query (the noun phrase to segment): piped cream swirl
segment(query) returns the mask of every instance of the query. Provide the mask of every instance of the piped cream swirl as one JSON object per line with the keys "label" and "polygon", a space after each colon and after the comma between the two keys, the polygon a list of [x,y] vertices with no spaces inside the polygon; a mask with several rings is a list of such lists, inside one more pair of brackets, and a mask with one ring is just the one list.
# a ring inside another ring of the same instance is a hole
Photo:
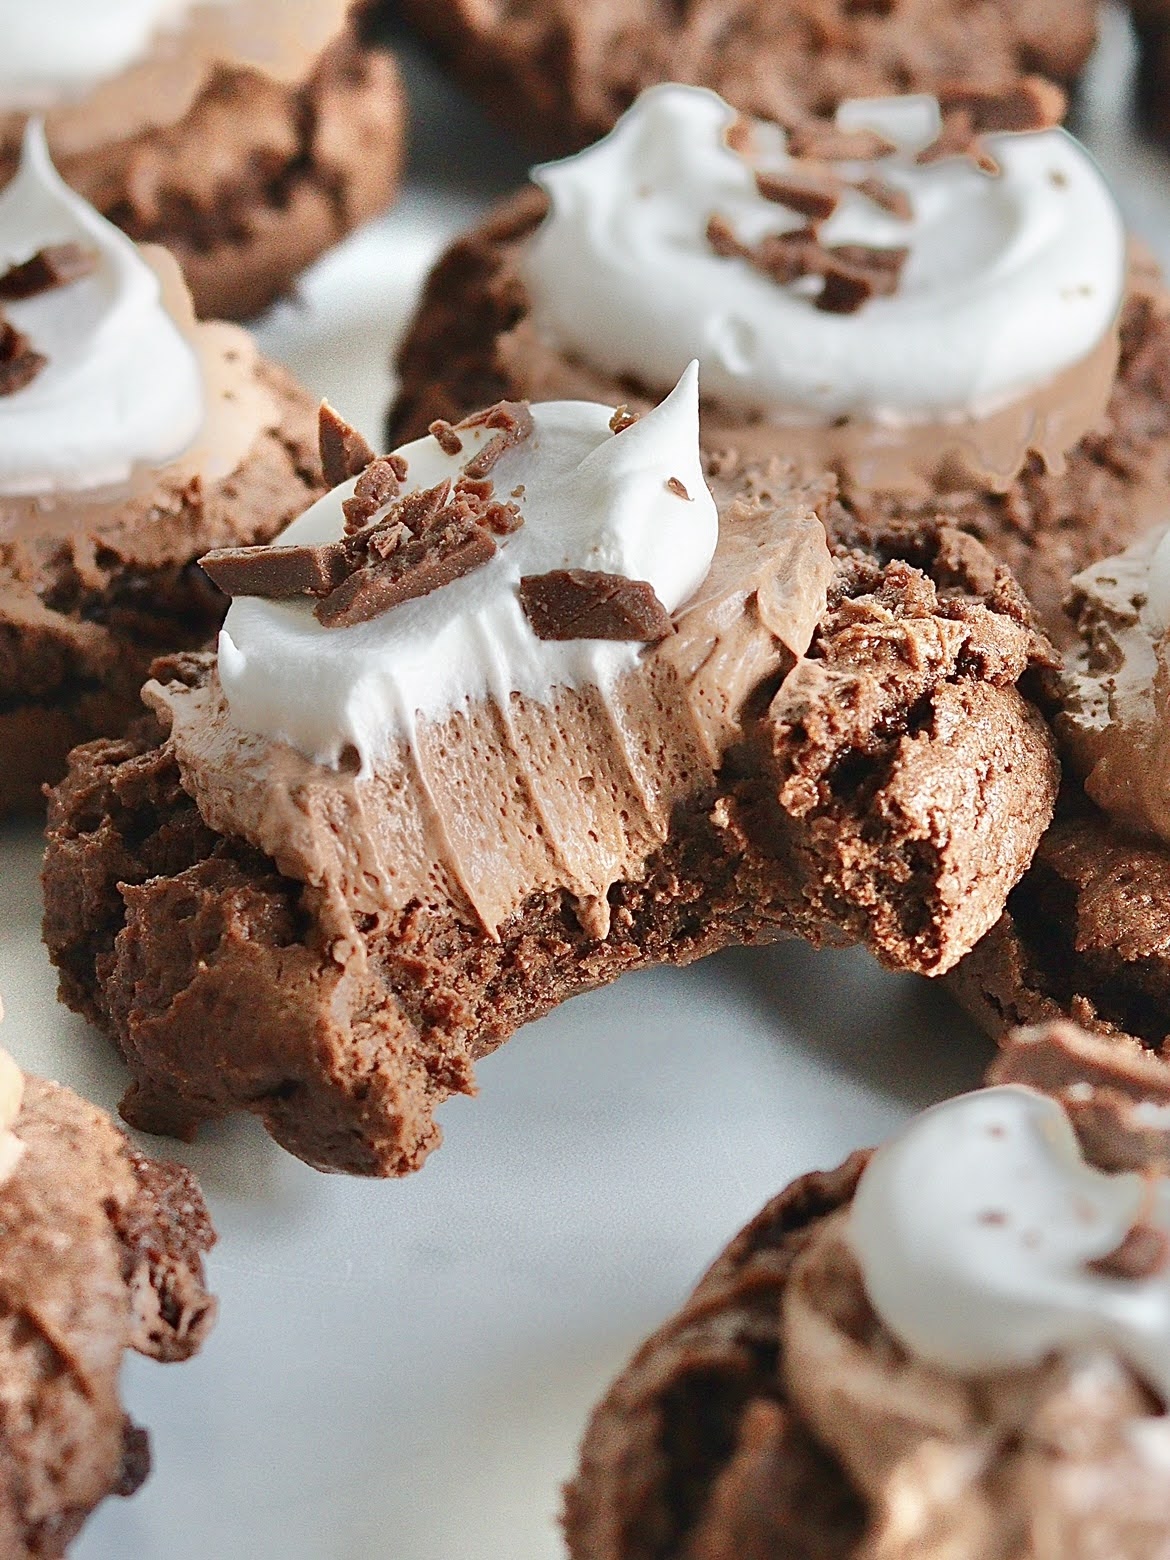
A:
{"label": "piped cream swirl", "polygon": [[165,307],[159,278],[135,245],[67,186],[52,167],[41,126],[33,121],[26,130],[20,170],[0,196],[0,271],[47,246],[75,242],[97,257],[92,273],[75,282],[5,306],[6,315],[48,361],[27,386],[0,399],[0,495],[19,496],[90,490],[126,481],[138,465],[160,465],[179,455],[197,436],[205,416],[205,388],[197,354]]}
{"label": "piped cream swirl", "polygon": [[[242,728],[287,743],[316,763],[336,766],[347,747],[357,751],[364,771],[397,740],[411,737],[418,716],[433,720],[486,697],[505,709],[514,694],[547,702],[555,688],[608,687],[636,664],[643,646],[590,640],[548,642],[537,639],[522,610],[517,590],[521,577],[561,569],[595,570],[647,581],[671,612],[700,586],[712,562],[719,530],[716,508],[704,478],[698,443],[698,375],[693,364],[661,406],[618,435],[610,431],[611,408],[585,402],[552,402],[533,406],[535,433],[505,454],[491,474],[500,495],[513,494],[526,523],[503,541],[492,561],[430,594],[353,627],[323,628],[307,601],[279,602],[244,597],[233,602],[219,640],[219,677],[234,720]],[[491,430],[461,429],[462,453],[446,455],[432,436],[403,447],[409,492],[455,477]],[[352,481],[328,494],[281,535],[285,544],[334,542],[344,534],[343,502],[353,493]]]}
{"label": "piped cream swirl", "polygon": [[556,349],[610,375],[656,386],[672,383],[686,360],[701,361],[705,394],[724,406],[780,424],[825,424],[843,418],[898,428],[986,417],[1089,357],[1106,339],[1118,316],[1125,280],[1125,238],[1117,206],[1090,156],[1062,130],[988,138],[1002,172],[992,178],[961,158],[921,165],[915,159],[939,129],[939,105],[928,97],[845,103],[837,118],[844,129],[872,128],[897,146],[895,154],[870,163],[832,165],[849,185],[874,174],[911,200],[913,216],[905,221],[852,188],[819,232],[823,243],[910,249],[900,286],[848,316],[819,311],[805,282],[781,286],[740,259],[717,255],[706,238],[708,219],[718,214],[745,245],[804,225],[804,218],[760,196],[756,168],[782,172],[790,166],[782,131],[757,125],[758,158],[753,164],[726,144],[735,111],[704,89],[670,85],[646,91],[609,137],[576,157],[537,169],[534,176],[550,196],[552,211],[522,257],[536,330]]}
{"label": "piped cream swirl", "polygon": [[920,1360],[960,1373],[977,1373],[1037,1364],[1055,1350],[1099,1347],[1117,1352],[1162,1397],[1170,1402],[1170,1270],[1133,1278],[1112,1276],[1089,1266],[1117,1250],[1137,1221],[1170,1238],[1170,1187],[1164,1178],[1152,1182],[1134,1173],[1107,1175],[1086,1164],[1068,1119],[1057,1103],[1028,1089],[1006,1086],[967,1095],[926,1112],[875,1154],[861,1180],[849,1216],[848,1240],[860,1264],[869,1300],[889,1331]]}

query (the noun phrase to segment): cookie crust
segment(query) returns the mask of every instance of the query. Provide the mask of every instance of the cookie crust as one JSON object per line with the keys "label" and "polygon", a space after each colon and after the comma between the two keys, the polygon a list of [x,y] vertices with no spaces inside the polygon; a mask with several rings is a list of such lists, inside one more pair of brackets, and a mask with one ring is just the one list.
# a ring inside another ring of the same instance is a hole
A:
{"label": "cookie crust", "polygon": [[105,518],[96,530],[58,535],[21,528],[7,535],[0,502],[0,747],[6,756],[0,770],[0,814],[39,808],[42,785],[61,777],[70,748],[99,734],[120,730],[140,710],[139,691],[152,659],[165,649],[202,646],[215,634],[228,604],[194,563],[210,547],[267,540],[306,508],[322,489],[316,450],[316,404],[281,368],[258,358],[255,377],[280,410],[276,425],[260,434],[238,469],[215,484],[166,480]]}
{"label": "cookie crust", "polygon": [[215,1241],[201,1194],[187,1170],[145,1159],[103,1113],[60,1086],[29,1077],[14,1131],[26,1147],[14,1170],[0,1188],[0,1365],[7,1407],[0,1433],[0,1545],[7,1556],[54,1560],[63,1554],[89,1514],[109,1494],[132,1495],[149,1472],[149,1439],[126,1415],[118,1397],[118,1380],[123,1357],[129,1348],[162,1361],[182,1361],[197,1350],[214,1320],[215,1304],[204,1287],[202,1257]]}
{"label": "cookie crust", "polygon": [[[60,972],[62,997],[113,1037],[135,1078],[122,1110],[133,1123],[182,1134],[235,1109],[256,1112],[277,1140],[315,1166],[387,1176],[415,1170],[440,1138],[433,1112],[451,1093],[472,1091],[474,1064],[521,1026],[571,996],[651,963],[687,963],[723,946],[801,935],[817,943],[864,942],[887,964],[936,974],[954,963],[998,916],[1005,896],[1031,858],[1055,793],[1056,767],[1047,726],[1016,685],[1046,653],[1012,584],[968,538],[938,530],[922,535],[914,556],[839,551],[828,611],[808,656],[778,690],[762,689],[741,741],[727,756],[713,789],[678,805],[668,841],[647,861],[643,878],[618,882],[609,894],[610,934],[600,939],[584,931],[567,893],[536,894],[491,937],[448,911],[422,905],[365,924],[361,960],[340,962],[319,928],[313,894],[253,848],[209,830],[182,785],[164,733],[150,720],[125,739],[80,747],[51,802],[45,878],[47,943]],[[186,658],[155,668],[159,679],[207,679],[208,659]],[[993,866],[984,848],[988,830],[1001,842]]]}
{"label": "cookie crust", "polygon": [[[213,73],[184,116],[171,126],[141,130],[109,144],[56,156],[60,172],[73,187],[136,241],[161,243],[180,260],[199,318],[249,318],[289,291],[296,276],[346,233],[390,204],[398,185],[404,154],[405,99],[393,55],[367,41],[369,22],[359,7],[346,30],[321,54],[302,83],[281,83],[249,68],[223,66]],[[0,122],[0,184],[14,173],[19,152],[19,122]]]}
{"label": "cookie crust", "polygon": [[842,98],[933,90],[958,78],[987,86],[1004,86],[1030,71],[1071,82],[1087,60],[1096,36],[1095,8],[1085,0],[986,0],[962,7],[928,0],[862,6],[845,0],[723,0],[665,10],[648,0],[615,6],[606,0],[525,0],[510,6],[485,6],[473,0],[399,0],[399,8],[455,76],[498,122],[546,153],[576,150],[608,131],[642,89],[660,81],[678,81],[711,87],[742,111],[790,123],[831,110]]}
{"label": "cookie crust", "polygon": [[[1105,423],[1071,450],[1064,472],[1049,472],[1034,455],[1004,494],[961,489],[920,500],[855,491],[845,479],[843,493],[852,515],[863,525],[904,524],[911,533],[936,514],[977,538],[1017,575],[1051,637],[1064,642],[1071,632],[1060,606],[1072,575],[1104,555],[1118,551],[1163,517],[1170,494],[1170,298],[1154,261],[1143,251],[1136,251],[1121,323],[1121,360]],[[398,357],[399,391],[388,420],[389,438],[396,443],[423,436],[434,417],[455,421],[477,405],[498,399],[557,394],[557,386],[524,384],[519,354],[505,351],[506,339],[531,313],[518,253],[548,209],[543,193],[531,187],[497,208],[481,225],[456,241],[434,267]],[[644,386],[588,372],[600,392],[641,407],[654,399]],[[565,360],[566,378],[580,370]]]}

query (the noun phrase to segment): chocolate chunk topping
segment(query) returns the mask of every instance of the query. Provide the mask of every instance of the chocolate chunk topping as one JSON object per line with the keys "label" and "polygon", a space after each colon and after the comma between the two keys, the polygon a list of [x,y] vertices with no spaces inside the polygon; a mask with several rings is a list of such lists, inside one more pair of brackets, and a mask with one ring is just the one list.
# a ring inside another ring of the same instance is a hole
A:
{"label": "chocolate chunk topping", "polygon": [[437,419],[429,425],[429,433],[433,436],[443,452],[447,455],[453,457],[462,453],[463,447],[462,441],[450,423],[442,419]]}
{"label": "chocolate chunk topping", "polygon": [[37,375],[46,364],[47,359],[33,348],[27,336],[15,328],[7,319],[0,315],[0,396],[12,394],[27,386]]}
{"label": "chocolate chunk topping", "polygon": [[1061,124],[1067,107],[1067,97],[1060,87],[1039,77],[1028,77],[1009,88],[998,91],[961,86],[941,89],[938,96],[943,115],[942,129],[937,139],[919,154],[918,162],[927,164],[950,157],[967,157],[988,174],[998,174],[999,166],[981,138],[990,133],[1041,131]]}
{"label": "chocolate chunk topping", "polygon": [[883,210],[902,221],[912,221],[914,214],[914,207],[909,195],[889,182],[877,176],[870,176],[857,183],[855,189]]}
{"label": "chocolate chunk topping", "polygon": [[218,588],[230,597],[254,596],[277,600],[290,599],[305,595],[324,597],[338,587],[347,576],[346,561],[340,546],[329,544],[318,546],[267,546],[217,549],[203,556],[200,565]]}
{"label": "chocolate chunk topping", "polygon": [[684,500],[690,501],[691,497],[687,489],[681,480],[676,477],[670,477],[665,484],[667,490]]}
{"label": "chocolate chunk topping", "polygon": [[496,544],[486,529],[468,519],[453,519],[436,525],[422,537],[413,536],[404,525],[389,528],[396,542],[382,557],[375,553],[375,561],[353,573],[314,609],[316,617],[325,627],[344,627],[367,621],[406,601],[422,597],[489,561],[496,552]]}
{"label": "chocolate chunk topping", "polygon": [[[315,615],[326,627],[342,627],[366,621],[405,601],[423,596],[487,562],[496,552],[496,536],[509,534],[524,522],[516,504],[497,500],[491,480],[461,478],[447,479],[433,487],[376,504],[372,513],[385,508],[382,518],[348,534],[341,541],[317,546],[264,546],[211,552],[201,561],[211,579],[230,596],[253,595],[273,599],[318,597]],[[360,484],[389,461],[376,460],[363,475]],[[387,478],[397,484],[397,473],[390,469]]]}
{"label": "chocolate chunk topping", "polygon": [[622,403],[615,410],[608,425],[615,435],[625,431],[639,421],[640,414],[631,410],[628,405]]}
{"label": "chocolate chunk topping", "polygon": [[522,607],[537,638],[548,641],[590,639],[655,643],[675,631],[669,615],[648,582],[629,579],[623,576],[582,570],[558,570],[538,576],[526,576],[519,581]]}
{"label": "chocolate chunk topping", "polygon": [[822,277],[824,284],[821,293],[810,301],[825,312],[855,313],[870,297],[894,294],[910,252],[905,248],[884,249],[861,245],[823,246],[811,226],[784,234],[768,235],[754,247],[741,244],[723,218],[715,216],[708,222],[707,237],[713,249],[723,257],[741,257],[780,285],[787,285],[807,277]]}
{"label": "chocolate chunk topping", "polygon": [[739,115],[724,132],[724,142],[729,149],[741,156],[745,156],[751,148],[753,137],[750,121]]}
{"label": "chocolate chunk topping", "polygon": [[460,430],[482,427],[498,430],[493,438],[483,444],[464,466],[464,474],[470,479],[485,479],[505,452],[530,437],[535,428],[528,402],[501,401],[486,410],[463,420],[457,425]]}
{"label": "chocolate chunk topping", "polygon": [[353,496],[342,504],[347,533],[360,531],[382,509],[396,497],[400,488],[401,460],[394,457],[375,458],[364,470],[358,480]]}
{"label": "chocolate chunk topping", "polygon": [[0,277],[0,300],[15,301],[26,299],[81,279],[94,271],[97,264],[96,253],[72,241],[42,248],[27,260],[8,268]]}
{"label": "chocolate chunk topping", "polygon": [[794,166],[782,173],[760,171],[756,173],[756,183],[759,194],[766,200],[777,203],[815,223],[827,220],[836,210],[845,187],[841,180],[826,170],[802,169]]}
{"label": "chocolate chunk topping", "polygon": [[1162,1274],[1170,1263],[1170,1240],[1164,1232],[1148,1224],[1137,1223],[1129,1231],[1119,1246],[1105,1256],[1085,1264],[1089,1270],[1101,1276],[1132,1280],[1146,1279]]}
{"label": "chocolate chunk topping", "polygon": [[318,431],[320,457],[324,476],[331,488],[363,473],[376,458],[375,452],[361,434],[339,415],[327,401],[323,401],[319,410]]}
{"label": "chocolate chunk topping", "polygon": [[791,156],[826,162],[853,161],[873,161],[893,154],[898,150],[896,146],[878,133],[868,130],[842,131],[829,121],[810,120],[788,131],[788,149]]}

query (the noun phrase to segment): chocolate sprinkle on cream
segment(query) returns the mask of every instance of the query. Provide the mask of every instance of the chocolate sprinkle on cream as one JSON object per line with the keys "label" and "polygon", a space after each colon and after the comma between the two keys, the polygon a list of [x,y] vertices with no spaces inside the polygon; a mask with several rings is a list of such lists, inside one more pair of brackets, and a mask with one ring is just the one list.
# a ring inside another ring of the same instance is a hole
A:
{"label": "chocolate sprinkle on cream", "polygon": [[829,121],[810,120],[788,131],[788,150],[791,156],[826,162],[855,161],[874,161],[894,154],[897,150],[896,145],[877,133],[868,130],[842,131]]}
{"label": "chocolate sprinkle on cream", "polygon": [[999,91],[961,86],[942,89],[937,96],[943,116],[942,130],[936,141],[919,153],[918,163],[927,164],[950,157],[967,157],[988,175],[998,175],[1000,167],[981,138],[986,134],[1034,132],[1052,128],[1062,123],[1067,107],[1067,96],[1060,87],[1039,77],[1027,77],[1012,87]]}
{"label": "chocolate sprinkle on cream", "polygon": [[443,453],[451,457],[461,454],[463,449],[463,443],[448,420],[438,419],[430,423],[428,431],[438,444]]}
{"label": "chocolate sprinkle on cream", "polygon": [[782,173],[760,171],[756,173],[756,186],[761,197],[802,215],[814,223],[826,221],[836,211],[845,188],[843,181],[827,171],[807,170],[793,167]]}
{"label": "chocolate sprinkle on cream", "polygon": [[609,422],[610,429],[616,435],[625,431],[639,421],[640,414],[631,410],[627,404],[622,403],[615,410]]}
{"label": "chocolate sprinkle on cream", "polygon": [[522,577],[519,588],[522,607],[537,638],[547,641],[586,639],[655,643],[675,632],[671,619],[650,583],[608,573],[578,570],[556,570],[542,575]]}
{"label": "chocolate sprinkle on cream", "polygon": [[399,491],[401,480],[398,464],[390,457],[379,457],[369,463],[358,479],[353,496],[342,504],[346,531],[350,534],[358,532],[382,509],[396,497]]}
{"label": "chocolate sprinkle on cream", "polygon": [[331,488],[362,474],[376,458],[375,452],[361,434],[335,411],[327,401],[323,401],[319,409],[318,428],[319,451],[324,477]]}
{"label": "chocolate sprinkle on cream", "polygon": [[665,484],[668,491],[686,501],[691,501],[691,497],[687,489],[681,480],[676,477],[669,477]]}
{"label": "chocolate sprinkle on cream", "polygon": [[44,247],[24,262],[9,267],[0,277],[0,301],[20,301],[72,283],[93,273],[97,264],[96,253],[75,242],[67,242]]}
{"label": "chocolate sprinkle on cream", "polygon": [[909,194],[878,176],[869,176],[861,181],[855,186],[856,190],[880,208],[896,218],[907,222],[913,220],[914,207]]}
{"label": "chocolate sprinkle on cream", "polygon": [[1152,1278],[1164,1272],[1170,1264],[1170,1240],[1164,1232],[1147,1224],[1137,1223],[1129,1231],[1119,1246],[1103,1257],[1085,1264],[1090,1271],[1103,1277],[1137,1280]]}
{"label": "chocolate sprinkle on cream", "polygon": [[500,401],[493,406],[461,421],[456,427],[463,430],[481,427],[497,430],[495,437],[483,444],[464,466],[464,475],[472,479],[486,478],[499,460],[507,451],[531,436],[535,427],[528,402]]}
{"label": "chocolate sprinkle on cream", "polygon": [[778,284],[787,285],[807,277],[821,277],[824,285],[820,294],[810,300],[819,310],[836,313],[854,313],[873,296],[887,296],[896,292],[910,250],[903,248],[877,248],[858,244],[823,246],[811,226],[786,234],[768,235],[753,248],[740,242],[724,219],[713,215],[707,226],[707,240],[719,256],[742,258]]}
{"label": "chocolate sprinkle on cream", "polygon": [[32,381],[46,364],[47,359],[33,348],[28,337],[14,327],[7,319],[0,315],[0,396],[12,394],[22,389]]}

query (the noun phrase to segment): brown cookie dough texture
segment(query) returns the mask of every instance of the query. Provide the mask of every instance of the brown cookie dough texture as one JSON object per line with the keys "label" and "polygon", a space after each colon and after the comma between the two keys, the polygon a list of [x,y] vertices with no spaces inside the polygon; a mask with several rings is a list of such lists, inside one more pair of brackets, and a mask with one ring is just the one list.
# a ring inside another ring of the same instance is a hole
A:
{"label": "brown cookie dough texture", "polygon": [[5,1557],[61,1557],[91,1511],[108,1495],[132,1495],[150,1471],[148,1436],[125,1415],[117,1389],[123,1357],[129,1348],[160,1361],[183,1361],[198,1349],[214,1320],[215,1303],[204,1287],[202,1257],[215,1240],[199,1188],[186,1170],[142,1157],[106,1115],[57,1084],[27,1077],[19,1113],[4,1131],[5,1147],[24,1145],[0,1184],[0,1549]]}
{"label": "brown cookie dough texture", "polygon": [[996,1036],[1012,1026],[1065,1017],[1112,1037],[1122,1053],[1146,1046],[1160,1067],[1170,1031],[1170,848],[1158,834],[1166,825],[1165,683],[1145,614],[1146,570],[1157,536],[1081,575],[1072,602],[1078,613],[1079,652],[1054,687],[1055,724],[1066,759],[1064,789],[1055,823],[1041,842],[1034,864],[1010,897],[1002,920],[950,977],[955,993],[985,1029]]}
{"label": "brown cookie dough texture", "polygon": [[1084,66],[1096,37],[1096,8],[1087,0],[979,0],[964,5],[945,0],[898,0],[859,4],[854,0],[709,0],[667,9],[649,0],[522,0],[517,4],[484,4],[477,0],[398,0],[398,6],[459,80],[502,125],[548,153],[574,151],[607,132],[643,89],[658,82],[675,81],[711,87],[741,111],[789,124],[831,111],[843,98],[934,90],[957,80],[999,88],[1032,71],[1070,82]]}
{"label": "brown cookie dough texture", "polygon": [[[1063,641],[1070,633],[1060,606],[1072,575],[1102,556],[1118,550],[1170,515],[1170,298],[1152,259],[1135,249],[1129,289],[1120,324],[1120,358],[1106,416],[1068,452],[1062,470],[1048,468],[1038,454],[1027,454],[1005,492],[992,491],[975,480],[941,480],[918,493],[881,491],[861,481],[847,459],[837,458],[827,436],[811,431],[805,441],[805,464],[837,470],[848,509],[865,525],[903,524],[912,533],[936,515],[976,537],[1018,577],[1049,635]],[[548,208],[543,193],[531,188],[496,210],[481,226],[456,241],[435,266],[398,357],[400,388],[388,425],[393,442],[420,437],[435,417],[456,420],[474,406],[497,398],[585,398],[645,408],[655,400],[654,389],[610,378],[558,352],[537,336],[520,264],[520,252]],[[703,403],[704,448],[759,453],[782,439],[763,425]],[[1078,366],[1071,377],[1082,381],[1113,367],[1111,342],[1091,365]],[[794,458],[794,435],[785,431],[781,453]],[[1069,391],[1082,398],[1089,386],[1076,384]],[[1013,418],[1025,434],[1027,419]]]}
{"label": "brown cookie dough texture", "polygon": [[[1163,1463],[1141,1452],[1143,1428],[1164,1425],[1164,1410],[1122,1362],[1103,1351],[1058,1353],[1041,1365],[963,1379],[908,1355],[872,1310],[843,1223],[867,1156],[859,1153],[834,1173],[807,1175],[767,1206],[721,1255],[682,1309],[641,1348],[594,1413],[583,1441],[578,1474],[566,1490],[565,1526],[571,1560],[933,1560],[1033,1554],[1072,1560],[1156,1560],[1170,1541]],[[1053,1094],[1068,1108],[1088,1159],[1104,1170],[1164,1168],[1170,1140],[1141,1107],[1136,1085],[1118,1085],[1108,1046],[1067,1025],[1014,1035],[992,1081],[1023,1081]]]}
{"label": "brown cookie dough texture", "polygon": [[[316,1166],[384,1176],[415,1170],[440,1139],[434,1110],[449,1095],[474,1089],[473,1065],[524,1024],[571,996],[651,963],[685,964],[723,946],[801,935],[817,943],[864,943],[889,965],[936,975],[949,967],[994,923],[1048,821],[1057,776],[1048,729],[1016,684],[1049,655],[1010,579],[961,533],[925,529],[914,548],[871,545],[829,556],[815,511],[833,512],[830,495],[794,486],[786,469],[730,469],[713,479],[722,524],[709,580],[608,703],[596,691],[565,692],[552,708],[514,699],[505,723],[491,707],[432,726],[367,780],[319,769],[230,725],[210,656],[160,663],[148,699],[159,715],[125,739],[81,747],[52,800],[45,878],[47,940],[65,999],[113,1037],[134,1077],[123,1111],[135,1123],[181,1133],[236,1109],[256,1112],[279,1142]],[[375,862],[390,863],[391,881],[378,882]],[[501,848],[482,849],[484,827]]]}
{"label": "brown cookie dough texture", "polygon": [[[0,498],[0,814],[42,806],[41,786],[61,778],[70,748],[97,735],[120,731],[140,709],[139,692],[152,659],[163,651],[203,646],[217,630],[228,604],[195,564],[209,548],[266,541],[304,510],[320,491],[315,404],[283,370],[259,357],[250,339],[234,325],[188,325],[208,379],[209,412],[203,433],[190,451],[160,471],[142,470],[127,487],[109,495],[63,495],[53,500]],[[167,274],[175,281],[173,263],[156,254],[154,261]]]}
{"label": "brown cookie dough texture", "polygon": [[[250,318],[282,295],[309,264],[358,224],[389,206],[398,186],[404,154],[405,100],[393,55],[371,41],[371,5],[340,0],[235,0],[231,6],[197,6],[183,29],[152,55],[75,103],[62,104],[47,113],[47,132],[56,167],[70,184],[136,241],[163,243],[180,260],[200,317]],[[0,111],[0,184],[17,166],[23,115]]]}

